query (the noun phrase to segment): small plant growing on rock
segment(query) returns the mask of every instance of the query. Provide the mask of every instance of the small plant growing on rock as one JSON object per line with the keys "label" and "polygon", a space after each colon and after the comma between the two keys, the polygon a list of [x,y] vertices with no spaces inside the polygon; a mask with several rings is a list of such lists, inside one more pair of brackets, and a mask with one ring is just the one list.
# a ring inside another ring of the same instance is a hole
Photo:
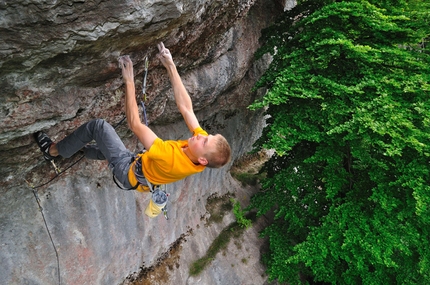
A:
{"label": "small plant growing on rock", "polygon": [[244,228],[248,228],[252,225],[252,221],[246,218],[245,217],[244,212],[241,207],[239,202],[236,200],[232,198],[230,198],[230,200],[233,205],[233,212],[236,218],[236,220],[239,225],[240,226]]}

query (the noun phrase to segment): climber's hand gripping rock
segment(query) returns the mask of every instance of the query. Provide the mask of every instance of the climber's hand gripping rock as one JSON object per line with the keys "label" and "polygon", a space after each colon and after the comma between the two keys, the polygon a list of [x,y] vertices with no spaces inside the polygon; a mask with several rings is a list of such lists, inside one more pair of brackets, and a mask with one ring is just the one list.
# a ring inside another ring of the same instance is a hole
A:
{"label": "climber's hand gripping rock", "polygon": [[164,66],[164,67],[168,68],[168,66],[170,66],[174,65],[174,64],[171,53],[170,53],[169,49],[165,48],[164,44],[161,41],[157,46],[159,50],[159,52],[157,55],[157,57],[161,62]]}
{"label": "climber's hand gripping rock", "polygon": [[119,63],[120,67],[122,70],[122,74],[124,82],[132,81],[133,83],[133,76],[134,78],[133,71],[133,64],[129,56],[127,55],[126,55],[119,58]]}

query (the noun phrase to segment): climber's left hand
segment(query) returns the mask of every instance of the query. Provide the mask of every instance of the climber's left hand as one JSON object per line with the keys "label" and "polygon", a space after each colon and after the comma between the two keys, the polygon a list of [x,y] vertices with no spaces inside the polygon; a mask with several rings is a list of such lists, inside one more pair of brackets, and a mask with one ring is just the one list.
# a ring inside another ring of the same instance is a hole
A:
{"label": "climber's left hand", "polygon": [[122,70],[122,74],[124,82],[132,81],[133,82],[134,75],[133,74],[133,64],[129,56],[127,55],[119,58],[119,63],[120,67]]}

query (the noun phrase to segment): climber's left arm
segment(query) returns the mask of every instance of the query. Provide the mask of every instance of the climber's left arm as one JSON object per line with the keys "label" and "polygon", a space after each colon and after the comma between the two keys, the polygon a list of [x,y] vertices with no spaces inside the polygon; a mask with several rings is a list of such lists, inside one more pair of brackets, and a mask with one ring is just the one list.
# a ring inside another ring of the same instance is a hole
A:
{"label": "climber's left arm", "polygon": [[135,89],[133,69],[133,64],[129,56],[125,56],[120,58],[119,62],[122,69],[122,73],[126,91],[125,94],[125,109],[127,120],[128,125],[131,131],[137,136],[139,140],[147,150],[151,147],[157,137],[157,135],[147,126],[141,122],[137,105],[135,93]]}

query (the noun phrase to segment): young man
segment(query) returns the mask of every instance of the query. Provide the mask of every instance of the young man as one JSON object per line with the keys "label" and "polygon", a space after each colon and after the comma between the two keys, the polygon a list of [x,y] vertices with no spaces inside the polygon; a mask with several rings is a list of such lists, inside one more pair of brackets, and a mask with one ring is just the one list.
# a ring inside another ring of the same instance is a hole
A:
{"label": "young man", "polygon": [[[127,150],[112,126],[105,121],[100,119],[93,120],[81,126],[71,134],[57,143],[53,143],[45,133],[39,132],[35,134],[35,138],[46,160],[50,160],[59,155],[66,158],[70,157],[82,148],[85,156],[90,159],[108,160],[109,166],[117,180],[127,189],[136,189],[140,191],[146,191],[147,181],[155,185],[167,184],[184,178],[188,176],[202,171],[207,167],[218,168],[229,162],[231,153],[230,146],[224,137],[220,134],[210,135],[200,127],[199,123],[194,113],[191,99],[186,90],[179,75],[169,50],[165,48],[163,42],[158,45],[159,52],[157,56],[165,67],[170,78],[177,106],[193,136],[187,140],[173,141],[163,141],[147,126],[141,123],[136,100],[133,70],[133,64],[128,56],[121,57],[119,61],[126,90],[125,97],[125,109],[128,125],[147,151],[136,158],[132,151]],[[97,141],[95,145],[86,145],[93,140]]]}

